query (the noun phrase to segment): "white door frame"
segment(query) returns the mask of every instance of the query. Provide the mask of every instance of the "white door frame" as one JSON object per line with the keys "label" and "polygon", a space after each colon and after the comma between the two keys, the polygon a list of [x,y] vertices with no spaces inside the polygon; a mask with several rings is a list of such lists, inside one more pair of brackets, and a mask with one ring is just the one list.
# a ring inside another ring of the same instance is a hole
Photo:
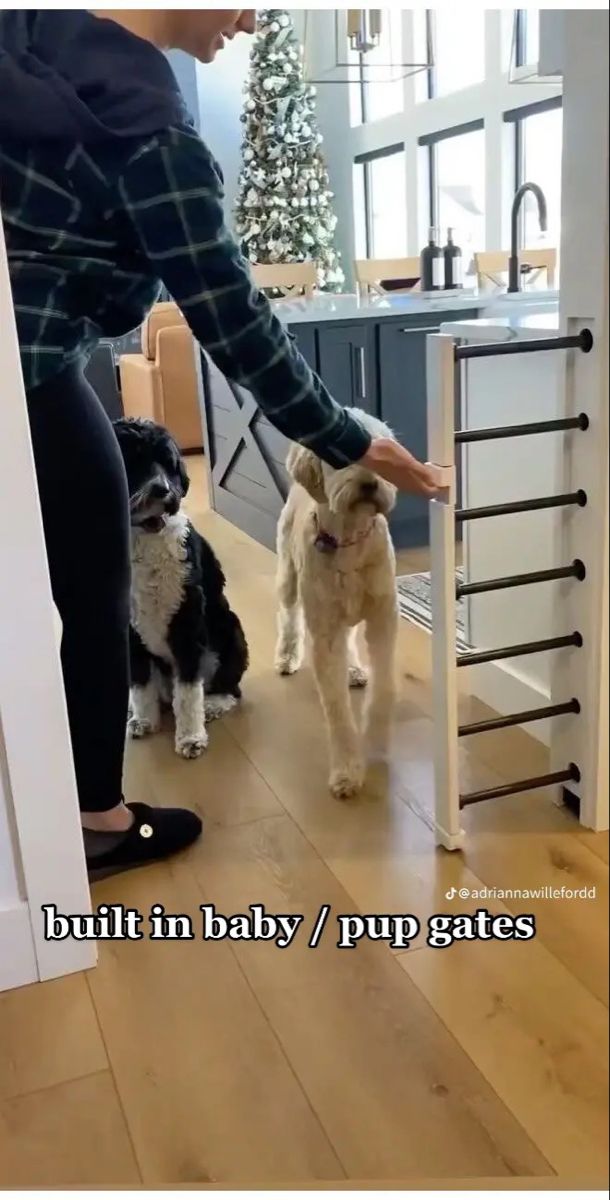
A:
{"label": "white door frame", "polygon": [[42,905],[54,903],[62,914],[91,912],[91,907],[58,646],[56,616],[51,594],[9,278],[5,241],[0,219],[0,721],[3,764],[0,803],[7,807],[18,886],[13,904],[0,902],[0,989],[66,974],[95,965],[96,951],[94,943],[44,940]]}
{"label": "white door frame", "polygon": [[559,696],[579,696],[582,712],[576,719],[551,723],[551,770],[559,769],[558,763],[575,762],[581,770],[582,781],[569,786],[580,798],[580,822],[595,830],[608,830],[608,424],[609,264],[608,223],[609,217],[608,11],[573,9],[563,11],[564,77],[563,137],[570,154],[564,156],[562,179],[562,211],[560,333],[574,333],[586,325],[595,336],[592,353],[574,355],[565,376],[564,414],[576,415],[584,408],[591,424],[584,437],[566,437],[562,465],[566,491],[583,487],[589,496],[587,506],[569,515],[565,509],[557,523],[556,562],[569,562],[579,557],[586,565],[586,580],[560,597],[562,629],[582,631],[584,647],[569,659],[558,655],[553,664],[551,703],[559,703]]}

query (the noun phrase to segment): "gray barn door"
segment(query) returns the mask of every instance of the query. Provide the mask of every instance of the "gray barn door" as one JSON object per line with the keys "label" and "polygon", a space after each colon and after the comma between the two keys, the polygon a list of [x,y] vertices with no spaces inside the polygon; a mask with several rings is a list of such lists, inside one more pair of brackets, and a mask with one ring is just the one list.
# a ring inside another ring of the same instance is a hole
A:
{"label": "gray barn door", "polygon": [[[213,494],[212,500],[215,510],[260,542],[271,548],[275,546],[277,521],[288,491],[288,480],[284,465],[288,442],[264,417],[251,394],[247,390],[229,382],[204,353],[202,359],[203,400],[205,413],[208,478]],[[303,330],[298,339],[300,348],[315,369],[315,335],[313,330]]]}

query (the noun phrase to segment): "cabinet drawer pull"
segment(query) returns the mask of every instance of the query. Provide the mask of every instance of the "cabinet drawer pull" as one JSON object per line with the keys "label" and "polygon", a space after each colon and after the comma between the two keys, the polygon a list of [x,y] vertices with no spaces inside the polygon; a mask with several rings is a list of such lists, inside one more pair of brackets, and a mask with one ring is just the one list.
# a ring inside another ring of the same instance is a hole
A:
{"label": "cabinet drawer pull", "polygon": [[429,327],[401,328],[399,332],[403,334],[428,333],[435,333],[439,332],[440,325],[435,325],[437,326]]}
{"label": "cabinet drawer pull", "polygon": [[357,358],[360,380],[359,398],[365,402],[367,393],[366,382],[366,366],[365,351],[363,347],[354,347],[355,353]]}

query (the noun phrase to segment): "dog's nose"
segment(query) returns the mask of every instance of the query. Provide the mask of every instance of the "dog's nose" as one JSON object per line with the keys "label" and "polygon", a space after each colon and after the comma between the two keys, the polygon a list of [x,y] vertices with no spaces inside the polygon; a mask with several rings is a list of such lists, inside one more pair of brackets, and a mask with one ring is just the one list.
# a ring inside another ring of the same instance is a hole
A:
{"label": "dog's nose", "polygon": [[378,487],[377,481],[373,480],[369,481],[362,482],[360,489],[361,493],[364,498],[372,498],[376,495]]}
{"label": "dog's nose", "polygon": [[169,486],[163,481],[159,480],[151,484],[149,494],[152,499],[165,499],[169,494]]}

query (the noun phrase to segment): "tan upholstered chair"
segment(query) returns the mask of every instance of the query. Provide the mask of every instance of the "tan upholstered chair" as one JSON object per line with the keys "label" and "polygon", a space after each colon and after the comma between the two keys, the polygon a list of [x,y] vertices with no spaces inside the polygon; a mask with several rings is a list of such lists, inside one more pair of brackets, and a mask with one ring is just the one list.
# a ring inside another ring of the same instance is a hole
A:
{"label": "tan upholstered chair", "polygon": [[[475,253],[474,260],[479,290],[505,289],[507,280],[509,256],[509,251],[492,251],[488,252]],[[555,284],[557,261],[557,249],[545,248],[519,250],[520,268],[529,267],[528,272],[521,277],[528,287],[537,282],[545,270],[548,289],[554,288]]]}
{"label": "tan upholstered chair", "polygon": [[421,270],[419,257],[408,257],[392,259],[372,259],[356,260],[354,264],[357,287],[359,294],[363,297],[371,295],[385,295],[387,290],[382,287],[382,281],[399,281],[416,280],[415,284],[406,284],[404,288],[398,287],[390,289],[394,292],[419,290],[419,283]]}
{"label": "tan upholstered chair", "polygon": [[279,289],[287,300],[303,295],[308,298],[313,296],[317,281],[317,268],[315,262],[306,262],[267,264],[251,264],[251,274],[256,285],[260,290]]}
{"label": "tan upholstered chair", "polygon": [[174,303],[159,303],[153,309],[142,329],[142,354],[121,355],[119,365],[123,408],[126,416],[149,418],[166,427],[183,451],[200,451],[203,444],[202,420],[200,411],[195,358],[196,347],[191,333],[181,313]]}

